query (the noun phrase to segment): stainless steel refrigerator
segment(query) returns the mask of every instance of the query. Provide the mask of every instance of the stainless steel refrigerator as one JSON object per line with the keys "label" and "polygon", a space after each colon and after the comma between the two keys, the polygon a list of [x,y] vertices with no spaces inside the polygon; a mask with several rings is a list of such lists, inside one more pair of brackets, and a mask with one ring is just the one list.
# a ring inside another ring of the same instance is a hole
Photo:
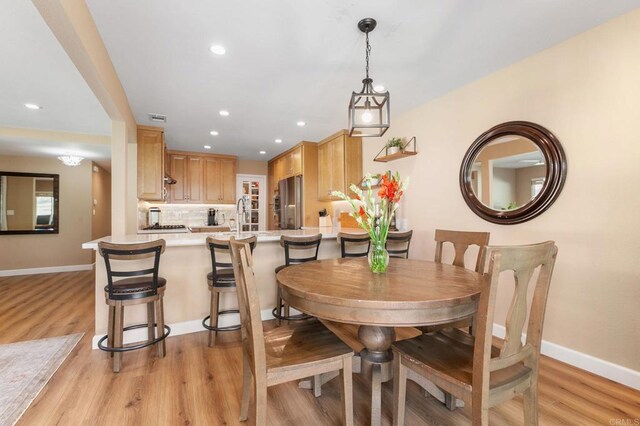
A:
{"label": "stainless steel refrigerator", "polygon": [[279,219],[280,229],[299,229],[303,226],[302,205],[302,176],[296,176],[281,180],[278,183],[280,203],[280,215]]}

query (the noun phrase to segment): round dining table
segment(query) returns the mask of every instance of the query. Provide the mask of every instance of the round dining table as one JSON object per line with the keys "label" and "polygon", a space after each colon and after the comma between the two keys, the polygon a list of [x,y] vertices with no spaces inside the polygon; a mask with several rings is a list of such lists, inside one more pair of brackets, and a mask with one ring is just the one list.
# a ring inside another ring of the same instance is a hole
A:
{"label": "round dining table", "polygon": [[365,348],[360,353],[362,372],[372,379],[372,403],[371,424],[381,424],[381,383],[392,379],[391,361],[394,357],[390,348],[395,339],[395,327],[427,326],[448,323],[472,316],[476,311],[483,280],[481,274],[461,267],[421,260],[391,258],[387,272],[380,274],[372,274],[366,258],[345,258],[313,261],[287,267],[277,273],[277,280],[286,303],[304,313],[326,320],[359,325],[358,338]]}

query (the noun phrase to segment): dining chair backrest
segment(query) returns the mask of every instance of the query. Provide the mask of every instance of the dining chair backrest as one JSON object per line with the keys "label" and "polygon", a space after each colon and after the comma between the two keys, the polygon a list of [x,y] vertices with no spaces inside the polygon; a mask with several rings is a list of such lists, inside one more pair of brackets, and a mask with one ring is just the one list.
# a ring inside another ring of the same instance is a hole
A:
{"label": "dining chair backrest", "polygon": [[[488,248],[490,258],[488,272],[484,274],[485,286],[481,294],[477,315],[474,348],[472,387],[472,405],[478,407],[488,407],[490,373],[512,366],[521,362],[537,375],[543,324],[549,288],[557,253],[557,247],[552,240],[543,243],[519,246],[494,246]],[[515,281],[514,294],[505,322],[506,334],[499,356],[493,358],[491,353],[495,307],[500,275],[504,271],[513,271]],[[529,286],[534,286],[531,306],[527,314],[527,297]],[[522,345],[522,334],[528,313],[529,320],[527,326],[526,344]],[[532,279],[538,268],[535,284]]]}
{"label": "dining chair backrest", "polygon": [[[218,269],[228,268],[232,268],[230,247],[229,240],[218,239],[212,236],[208,236],[206,240],[206,246],[211,255],[212,273],[214,283],[218,280]],[[249,244],[252,254],[257,242],[257,236],[251,236],[251,237],[240,240]]]}
{"label": "dining chair backrest", "polygon": [[413,231],[409,230],[410,231],[398,232],[388,232],[387,238],[386,249],[390,257],[404,258],[408,259],[409,249]]}
{"label": "dining chair backrest", "polygon": [[486,257],[486,249],[489,242],[490,233],[486,232],[475,232],[457,231],[436,229],[435,233],[436,249],[434,262],[438,263],[442,263],[442,256],[444,243],[450,243],[454,246],[455,255],[452,264],[456,266],[465,267],[465,254],[470,245],[474,245],[478,246],[478,254],[475,266],[475,271],[480,273],[484,272],[485,261]]}
{"label": "dining chair backrest", "polygon": [[243,350],[248,359],[258,387],[261,380],[266,381],[266,356],[264,340],[264,332],[262,324],[260,303],[253,268],[253,259],[249,243],[231,237],[230,242],[232,263],[238,296],[238,306],[240,315]]}
{"label": "dining chair backrest", "polygon": [[[166,244],[162,238],[158,240],[135,244],[121,244],[102,242],[98,242],[98,252],[104,258],[107,276],[109,299],[114,299],[114,285],[117,285],[117,281],[114,281],[114,277],[138,277],[151,275],[151,279],[152,287],[148,292],[142,293],[138,297],[145,297],[157,294],[160,256],[164,252]],[[152,258],[151,264],[146,267],[140,267],[136,269],[127,268],[121,269],[116,269],[116,265],[111,261],[129,261],[147,259]]]}
{"label": "dining chair backrest", "polygon": [[[361,233],[357,234],[351,233],[339,232],[337,235],[337,240],[341,249],[341,258],[354,257],[366,257],[369,252],[371,243],[370,236],[365,233]],[[355,251],[348,250],[352,247],[359,249]],[[366,247],[366,251],[362,250]]]}
{"label": "dining chair backrest", "polygon": [[[317,260],[320,243],[321,245],[322,234],[315,234],[317,235],[305,236],[296,236],[282,235],[280,239],[280,245],[284,248],[285,256],[285,264],[286,266]],[[301,254],[295,254],[296,252]],[[294,255],[299,257],[293,257]]]}

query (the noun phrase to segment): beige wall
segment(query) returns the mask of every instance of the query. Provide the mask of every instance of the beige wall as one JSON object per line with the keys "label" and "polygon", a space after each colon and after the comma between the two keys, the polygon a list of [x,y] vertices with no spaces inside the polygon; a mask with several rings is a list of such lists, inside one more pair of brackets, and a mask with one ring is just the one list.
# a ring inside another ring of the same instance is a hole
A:
{"label": "beige wall", "polygon": [[[430,260],[434,255],[434,228],[491,231],[491,244],[519,244],[555,240],[560,249],[550,292],[544,332],[545,340],[636,370],[640,370],[640,316],[637,311],[640,298],[640,219],[640,192],[636,189],[640,178],[640,138],[637,125],[640,108],[640,10],[636,10],[405,113],[395,116],[385,138],[417,136],[419,152],[417,156],[385,164],[371,162],[384,142],[370,138],[363,142],[364,171],[377,172],[391,167],[412,180],[400,213],[415,231],[411,256]],[[538,123],[553,131],[562,143],[568,157],[568,174],[564,189],[553,206],[539,217],[523,224],[508,226],[489,223],[476,216],[465,204],[458,185],[459,168],[466,150],[480,134],[496,124],[511,120],[526,120]],[[497,321],[503,322],[508,301],[507,292],[500,291]]]}
{"label": "beige wall", "polygon": [[268,162],[249,160],[238,160],[238,168],[237,173],[240,174],[266,175],[268,174]]}
{"label": "beige wall", "polygon": [[0,170],[4,171],[60,174],[60,200],[59,204],[60,222],[60,234],[40,235],[0,235],[0,270],[5,270],[56,266],[90,264],[92,254],[87,250],[82,250],[81,244],[91,239],[91,163],[85,160],[79,167],[66,167],[57,158],[43,157],[23,157],[1,155],[0,160]]}
{"label": "beige wall", "polygon": [[544,178],[546,175],[546,166],[530,166],[532,167],[527,167],[516,169],[516,201],[518,206],[522,206],[531,200],[531,181],[536,178]]}

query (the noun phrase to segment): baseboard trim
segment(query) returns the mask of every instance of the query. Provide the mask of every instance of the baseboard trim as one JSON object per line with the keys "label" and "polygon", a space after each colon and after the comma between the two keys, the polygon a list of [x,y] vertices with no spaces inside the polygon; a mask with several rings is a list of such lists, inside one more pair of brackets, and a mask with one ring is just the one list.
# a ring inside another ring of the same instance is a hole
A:
{"label": "baseboard trim", "polygon": [[6,270],[0,270],[0,277],[4,277],[24,275],[44,274],[51,273],[69,272],[80,271],[92,270],[94,264],[88,264],[86,265],[75,265],[55,266],[51,267],[31,268],[22,269]]}
{"label": "baseboard trim", "polygon": [[[172,337],[191,333],[208,331],[202,326],[202,319],[193,320],[169,324],[171,331],[169,338]],[[125,333],[124,340],[125,344],[143,341],[147,339],[147,329],[135,329]],[[219,322],[219,326],[223,327],[235,324],[239,324],[239,314],[229,314],[220,317]],[[274,319],[271,309],[263,309],[261,313],[262,320]],[[92,349],[98,349],[97,343],[103,335],[94,335],[92,342]]]}
{"label": "baseboard trim", "polygon": [[[573,366],[606,378],[618,383],[625,385],[640,391],[640,371],[636,371],[595,357],[554,343],[543,340],[541,344],[541,353],[554,359],[564,362]],[[494,324],[493,329],[494,336],[504,338],[506,330],[503,325]],[[523,340],[526,336],[527,335],[523,335]]]}

